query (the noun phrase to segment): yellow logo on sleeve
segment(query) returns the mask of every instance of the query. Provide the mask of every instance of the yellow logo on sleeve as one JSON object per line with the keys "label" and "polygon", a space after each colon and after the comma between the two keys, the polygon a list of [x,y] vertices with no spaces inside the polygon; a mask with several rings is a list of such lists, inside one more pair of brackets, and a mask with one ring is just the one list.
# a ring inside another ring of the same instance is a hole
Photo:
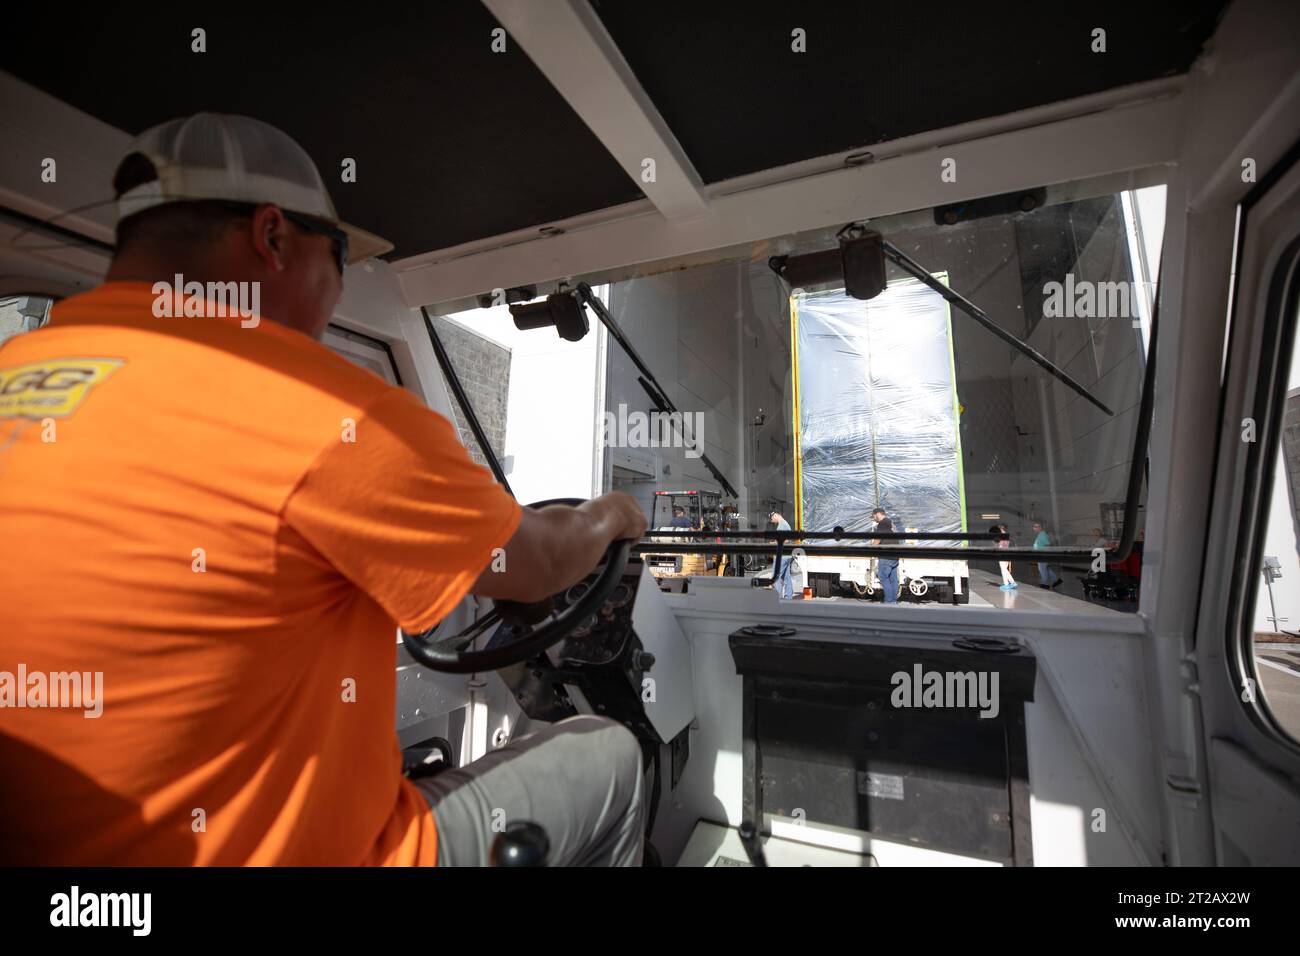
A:
{"label": "yellow logo on sleeve", "polygon": [[105,379],[124,362],[116,359],[78,358],[61,358],[30,363],[15,367],[0,369],[0,417],[26,417],[36,419],[68,416],[78,407],[92,387]]}

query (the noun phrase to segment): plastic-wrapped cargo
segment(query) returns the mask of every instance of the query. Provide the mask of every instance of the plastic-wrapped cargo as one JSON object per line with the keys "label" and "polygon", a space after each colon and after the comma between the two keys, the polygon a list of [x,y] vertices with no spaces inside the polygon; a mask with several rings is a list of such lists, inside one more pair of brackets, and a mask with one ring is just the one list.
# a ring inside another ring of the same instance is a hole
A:
{"label": "plastic-wrapped cargo", "polygon": [[[890,283],[878,297],[864,301],[849,297],[843,290],[799,294],[791,298],[792,338],[795,352],[796,494],[799,528],[826,532],[838,526],[853,532],[873,528],[872,509],[883,507],[897,529],[965,532],[966,524],[957,396],[948,302],[914,278]],[[959,542],[926,542],[947,545]]]}

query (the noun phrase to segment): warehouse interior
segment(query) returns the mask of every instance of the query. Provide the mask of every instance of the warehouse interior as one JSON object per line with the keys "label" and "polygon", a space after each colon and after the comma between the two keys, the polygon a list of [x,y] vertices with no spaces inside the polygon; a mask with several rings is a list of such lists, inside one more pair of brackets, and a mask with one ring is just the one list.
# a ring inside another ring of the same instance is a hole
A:
{"label": "warehouse interior", "polygon": [[[1100,525],[1103,536],[1116,537],[1130,463],[1143,375],[1145,342],[1138,302],[1124,314],[1043,319],[1045,285],[1072,273],[1079,281],[1136,283],[1138,291],[1156,278],[1145,264],[1159,255],[1130,241],[1138,205],[1149,212],[1146,233],[1161,234],[1148,220],[1162,216],[1163,186],[1118,190],[1109,182],[1036,210],[939,225],[910,215],[873,223],[930,270],[947,272],[950,286],[973,300],[1008,331],[1030,343],[1088,387],[1114,411],[1108,416],[956,310],[950,317],[958,394],[967,522],[971,529],[1000,520],[1022,539],[1033,520],[1042,520],[1060,544],[1091,544]],[[703,411],[705,450],[739,492],[738,509],[751,528],[761,527],[769,510],[794,513],[794,444],[789,286],[769,268],[766,253],[774,247],[796,251],[834,243],[826,231],[758,245],[743,257],[613,283],[609,301],[611,311],[681,409]],[[648,501],[655,490],[671,487],[719,488],[712,474],[684,447],[643,449],[637,463],[606,461],[606,487],[629,491]],[[628,357],[615,347],[608,351],[607,406],[653,411]]]}

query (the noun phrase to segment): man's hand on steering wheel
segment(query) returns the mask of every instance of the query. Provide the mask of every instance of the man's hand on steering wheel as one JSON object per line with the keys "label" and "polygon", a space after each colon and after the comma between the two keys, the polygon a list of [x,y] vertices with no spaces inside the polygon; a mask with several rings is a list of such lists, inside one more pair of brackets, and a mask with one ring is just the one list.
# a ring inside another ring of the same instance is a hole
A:
{"label": "man's hand on steering wheel", "polygon": [[[495,669],[525,660],[555,644],[601,607],[622,578],[632,541],[643,536],[649,524],[639,504],[630,496],[616,491],[587,502],[571,499],[539,502],[523,510],[518,528],[505,547],[504,562],[493,561],[471,588],[472,593],[496,599],[495,609],[458,634],[435,635],[436,628],[422,635],[403,634],[403,642],[415,660],[440,671],[463,673]],[[589,575],[605,555],[601,570],[586,592],[570,602],[557,602],[555,598]],[[490,627],[501,627],[490,648],[481,650],[467,649]]]}
{"label": "man's hand on steering wheel", "polygon": [[475,595],[532,604],[564,591],[590,573],[613,542],[624,539],[637,540],[646,533],[648,522],[641,507],[633,497],[621,492],[612,492],[591,500],[566,504],[541,502],[524,508],[518,528],[505,547],[504,568],[493,570],[491,562],[469,590]]}

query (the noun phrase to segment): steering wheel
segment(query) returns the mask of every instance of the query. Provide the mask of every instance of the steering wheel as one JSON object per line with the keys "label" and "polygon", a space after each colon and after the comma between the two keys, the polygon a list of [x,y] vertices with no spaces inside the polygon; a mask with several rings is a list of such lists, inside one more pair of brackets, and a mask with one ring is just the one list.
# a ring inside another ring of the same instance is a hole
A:
{"label": "steering wheel", "polygon": [[[613,593],[625,572],[632,542],[625,539],[611,543],[595,581],[562,611],[556,613],[573,589],[532,604],[501,600],[495,601],[491,611],[457,634],[429,640],[442,623],[418,635],[401,632],[404,645],[417,662],[434,670],[449,673],[473,673],[499,669],[529,660],[566,637],[583,622],[596,614]],[[503,625],[489,647],[480,651],[464,649],[490,627],[499,623]],[[585,503],[583,499],[557,498],[532,503],[527,507],[538,508],[558,504],[574,506]]]}

